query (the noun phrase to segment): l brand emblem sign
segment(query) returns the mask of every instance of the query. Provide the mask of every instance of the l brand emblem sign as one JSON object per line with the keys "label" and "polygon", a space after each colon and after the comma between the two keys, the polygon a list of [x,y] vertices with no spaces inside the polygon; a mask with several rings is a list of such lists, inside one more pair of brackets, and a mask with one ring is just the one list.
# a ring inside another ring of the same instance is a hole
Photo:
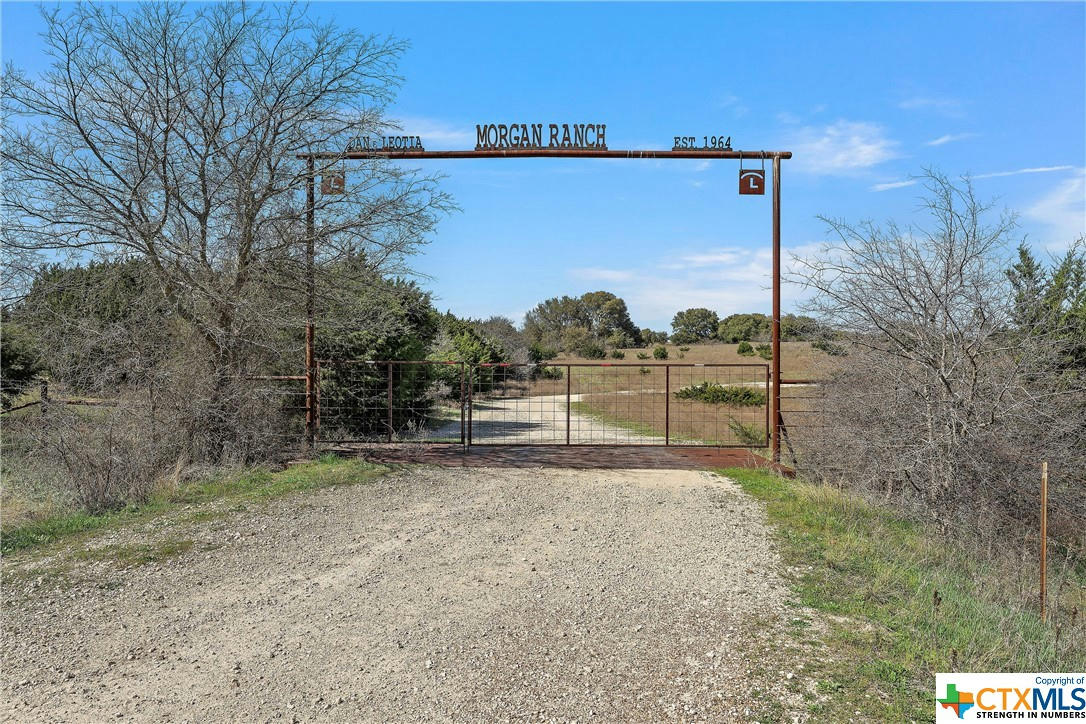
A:
{"label": "l brand emblem sign", "polygon": [[321,183],[321,194],[342,194],[345,190],[345,174],[341,171],[334,170],[322,176]]}
{"label": "l brand emblem sign", "polygon": [[764,195],[765,191],[765,170],[743,169],[741,167],[739,179],[739,191],[740,195]]}

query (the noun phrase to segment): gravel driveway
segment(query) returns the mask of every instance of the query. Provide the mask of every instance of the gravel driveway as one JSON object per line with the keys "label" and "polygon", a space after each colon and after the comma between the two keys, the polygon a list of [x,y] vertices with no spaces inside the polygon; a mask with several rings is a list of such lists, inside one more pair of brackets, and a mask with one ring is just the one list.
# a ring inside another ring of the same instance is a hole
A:
{"label": "gravel driveway", "polygon": [[95,539],[96,546],[135,536],[183,536],[196,542],[192,550],[163,564],[120,570],[111,560],[83,561],[75,573],[91,581],[64,588],[33,580],[5,590],[3,680],[7,718],[16,721],[614,721],[791,719],[803,671],[779,632],[793,619],[761,509],[728,480],[700,471],[570,470],[412,467],[367,484],[292,496],[213,520],[148,526]]}

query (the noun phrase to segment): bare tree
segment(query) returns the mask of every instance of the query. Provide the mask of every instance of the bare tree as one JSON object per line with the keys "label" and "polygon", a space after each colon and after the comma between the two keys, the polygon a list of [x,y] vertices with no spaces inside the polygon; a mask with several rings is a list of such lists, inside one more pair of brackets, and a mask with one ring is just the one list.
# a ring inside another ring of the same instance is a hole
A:
{"label": "bare tree", "polygon": [[823,475],[920,503],[943,521],[954,517],[954,502],[975,517],[982,507],[1011,522],[1033,509],[1035,471],[1039,460],[1048,459],[1060,472],[1068,515],[1086,511],[1081,490],[1086,442],[1086,388],[1081,375],[1059,373],[1056,363],[1067,340],[1014,324],[1014,299],[1006,276],[1012,250],[1013,215],[997,214],[976,199],[968,179],[958,186],[939,173],[927,172],[925,208],[931,228],[850,223],[826,218],[835,238],[814,258],[797,260],[792,280],[815,290],[807,309],[845,335],[850,353],[837,376],[826,385],[826,427],[808,443],[808,461]]}
{"label": "bare tree", "polygon": [[[114,5],[86,4],[46,12],[45,43],[51,66],[36,80],[9,66],[3,75],[3,242],[6,254],[17,259],[28,253],[145,259],[172,312],[201,338],[210,374],[221,388],[272,353],[269,330],[301,326],[306,166],[300,155],[345,148],[352,137],[388,132],[385,108],[398,84],[395,67],[404,43],[312,21],[299,6],[152,3],[121,9]],[[334,296],[349,265],[335,263],[342,258],[364,258],[370,269],[397,269],[452,206],[433,178],[372,158],[353,170],[343,194],[318,195],[316,245],[322,292]],[[316,174],[331,172],[335,160],[317,164]]]}

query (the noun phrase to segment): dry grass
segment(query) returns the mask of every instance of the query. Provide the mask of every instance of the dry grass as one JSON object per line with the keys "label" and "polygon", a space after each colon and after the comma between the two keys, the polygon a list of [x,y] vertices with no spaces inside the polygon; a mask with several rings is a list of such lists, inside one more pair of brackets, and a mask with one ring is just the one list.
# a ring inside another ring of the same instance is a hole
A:
{"label": "dry grass", "polygon": [[[594,394],[582,396],[580,403],[575,403],[575,409],[581,413],[596,416],[608,423],[628,428],[640,434],[663,438],[667,432],[672,444],[710,444],[736,446],[745,446],[749,443],[729,424],[733,422],[747,426],[758,436],[764,439],[766,419],[765,406],[744,407],[710,404],[698,401],[676,400],[673,395],[669,404],[662,390],[634,395]],[[670,418],[670,424],[665,431],[665,412]]]}
{"label": "dry grass", "polygon": [[[629,364],[644,363],[648,364],[663,362],[675,364],[770,364],[759,356],[742,356],[737,353],[738,344],[710,344],[689,345],[689,351],[682,352],[679,345],[666,345],[669,355],[667,360],[656,360],[651,358],[652,348],[633,348],[622,350],[625,354],[625,360],[590,360],[562,354],[556,359],[560,364],[586,362],[596,364],[601,363]],[[837,359],[811,347],[808,342],[782,342],[782,377],[786,379],[824,379],[833,368]],[[650,359],[638,360],[637,353],[648,354]]]}

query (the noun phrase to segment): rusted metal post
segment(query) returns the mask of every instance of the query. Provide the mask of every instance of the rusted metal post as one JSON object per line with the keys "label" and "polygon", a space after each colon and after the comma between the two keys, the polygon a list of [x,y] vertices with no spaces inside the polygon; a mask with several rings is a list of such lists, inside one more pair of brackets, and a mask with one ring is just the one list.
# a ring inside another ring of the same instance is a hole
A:
{"label": "rusted metal post", "polygon": [[306,398],[305,406],[306,414],[305,433],[307,454],[313,454],[315,450],[316,403],[315,398],[315,286],[315,184],[314,158],[311,154],[307,159],[306,184],[306,253],[305,257],[306,289],[306,329],[305,334]]}
{"label": "rusted metal post", "polygon": [[665,446],[670,445],[670,365],[666,365],[665,368]]}
{"label": "rusted metal post", "polygon": [[392,361],[387,362],[387,408],[388,442],[391,443],[393,438],[393,370]]}
{"label": "rusted metal post", "polygon": [[1047,570],[1047,510],[1048,488],[1048,463],[1043,461],[1041,479],[1041,512],[1040,535],[1040,614],[1042,621],[1046,620],[1047,584],[1046,578]]}
{"label": "rusted metal post", "polygon": [[781,171],[780,156],[773,156],[772,224],[772,320],[771,325],[772,343],[772,403],[770,415],[772,423],[771,454],[773,462],[780,462],[780,431],[781,413],[780,406],[781,374],[781,350],[780,327],[781,314],[780,245],[780,177]]}
{"label": "rusted metal post", "polygon": [[571,433],[570,429],[571,421],[571,366],[567,364],[566,369],[567,388],[566,393],[566,444],[567,446],[571,444]]}

